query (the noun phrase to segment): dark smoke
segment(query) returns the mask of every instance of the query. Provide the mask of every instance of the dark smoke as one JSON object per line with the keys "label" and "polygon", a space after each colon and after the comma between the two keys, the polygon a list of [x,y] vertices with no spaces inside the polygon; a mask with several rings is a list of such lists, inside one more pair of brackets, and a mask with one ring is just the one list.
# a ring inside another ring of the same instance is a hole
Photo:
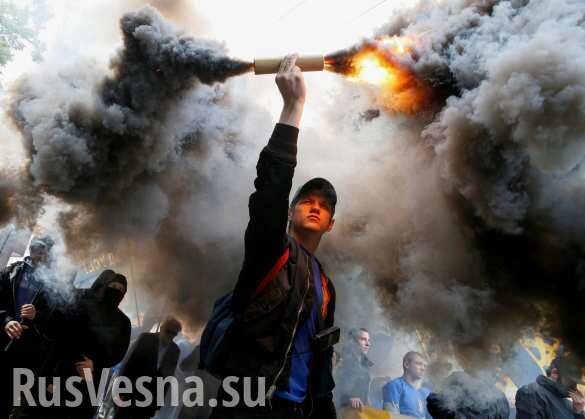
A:
{"label": "dark smoke", "polygon": [[[193,235],[194,230],[184,219],[192,220],[195,210],[193,202],[210,200],[215,187],[209,179],[239,165],[239,144],[248,141],[237,132],[247,112],[225,87],[216,83],[249,70],[250,64],[228,58],[224,46],[216,42],[191,38],[176,29],[150,6],[126,15],[120,21],[125,44],[112,60],[109,75],[94,63],[80,63],[74,66],[53,68],[48,64],[20,80],[11,91],[11,117],[22,134],[28,160],[25,187],[35,190],[31,199],[40,199],[44,194],[59,198],[65,206],[57,217],[70,255],[81,263],[103,252],[112,252],[122,261],[134,260],[136,267],[136,276],[158,296],[178,303],[177,312],[191,314],[193,319],[200,319],[211,297],[224,283],[224,278],[234,278],[231,265],[226,268],[224,260],[237,258],[238,253],[225,254],[233,248],[210,234]],[[193,292],[198,282],[227,269],[228,273],[202,292]],[[224,230],[239,228],[239,217],[224,226]],[[208,252],[213,248],[218,259],[210,258]],[[218,176],[217,187],[223,187]]]}
{"label": "dark smoke", "polygon": [[181,152],[183,138],[165,137],[161,130],[164,119],[185,94],[198,81],[210,84],[247,71],[248,64],[228,58],[219,44],[209,41],[199,41],[180,34],[152,8],[144,8],[138,12],[125,15],[120,22],[124,38],[124,47],[111,64],[113,75],[105,78],[95,88],[98,92],[83,92],[83,86],[75,86],[76,82],[91,83],[95,80],[78,80],[78,74],[66,74],[67,80],[61,80],[62,86],[54,86],[62,89],[69,87],[72,94],[79,88],[78,96],[92,94],[92,97],[67,97],[62,105],[45,109],[45,118],[38,118],[33,108],[50,96],[50,87],[35,85],[35,79],[24,79],[13,90],[12,117],[25,138],[31,159],[30,170],[36,184],[52,194],[61,196],[69,202],[100,203],[116,199],[123,193],[150,176],[163,171],[174,157]]}
{"label": "dark smoke", "polygon": [[[402,146],[400,163],[391,156],[377,156],[395,167],[387,175],[388,201],[359,208],[353,203],[345,225],[337,232],[347,249],[330,252],[337,265],[352,259],[374,274],[380,298],[391,319],[406,329],[430,332],[434,348],[482,363],[479,355],[495,344],[507,351],[515,340],[535,330],[558,338],[585,357],[585,277],[585,240],[582,215],[585,146],[585,3],[577,1],[524,1],[474,1],[434,3],[421,2],[416,8],[395,16],[377,35],[417,37],[418,41],[410,67],[423,79],[444,78],[454,89],[440,110],[414,143]],[[382,174],[365,168],[362,176],[376,176],[363,184],[379,183]],[[380,222],[381,215],[398,218],[396,222]],[[396,166],[409,174],[396,174]],[[359,191],[362,201],[367,192]]]}

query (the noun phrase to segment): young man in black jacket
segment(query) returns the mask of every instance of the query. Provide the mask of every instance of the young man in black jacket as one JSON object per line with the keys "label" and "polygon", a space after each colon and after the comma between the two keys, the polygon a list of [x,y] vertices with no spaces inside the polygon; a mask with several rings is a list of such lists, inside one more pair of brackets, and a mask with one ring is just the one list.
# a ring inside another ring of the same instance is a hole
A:
{"label": "young man in black jacket", "polygon": [[44,363],[44,356],[50,345],[47,337],[48,333],[51,306],[49,293],[39,272],[48,263],[53,240],[47,236],[40,238],[35,238],[30,245],[30,255],[20,262],[15,263],[0,271],[0,325],[3,329],[0,333],[0,385],[3,389],[0,398],[0,419],[7,418],[13,407],[13,368],[25,368],[33,371],[36,375],[40,374]]}
{"label": "young man in black jacket", "polygon": [[222,401],[231,401],[233,397],[220,390],[218,407],[213,411],[213,419],[240,418],[336,418],[332,397],[333,383],[332,372],[333,345],[316,345],[313,340],[317,334],[332,327],[335,304],[335,290],[314,255],[324,234],[334,227],[333,217],[337,200],[334,188],[327,180],[320,178],[312,179],[300,188],[289,203],[296,158],[298,132],[306,94],[304,79],[293,55],[285,58],[275,79],[284,101],[282,113],[267,146],[262,150],[257,166],[256,188],[249,201],[249,221],[245,235],[245,258],[233,295],[232,303],[237,322],[233,338],[234,346],[227,357],[226,370],[230,376],[265,378],[266,402],[264,406],[248,407],[242,400],[243,390],[238,388],[241,402],[236,407],[226,408]]}

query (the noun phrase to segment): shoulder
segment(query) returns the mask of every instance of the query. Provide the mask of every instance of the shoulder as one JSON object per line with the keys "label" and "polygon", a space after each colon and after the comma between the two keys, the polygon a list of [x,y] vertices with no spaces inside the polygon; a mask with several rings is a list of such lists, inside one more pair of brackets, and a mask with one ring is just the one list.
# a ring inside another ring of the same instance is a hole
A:
{"label": "shoulder", "polygon": [[539,398],[540,389],[539,384],[535,382],[528,384],[523,386],[519,388],[516,394],[516,402],[528,401]]}
{"label": "shoulder", "polygon": [[421,388],[420,386],[419,393],[426,399],[428,397],[431,392],[430,388],[422,386]]}
{"label": "shoulder", "polygon": [[384,387],[384,391],[395,391],[399,390],[403,388],[403,384],[401,376],[388,382]]}
{"label": "shoulder", "polygon": [[18,261],[7,266],[1,270],[1,275],[3,276],[8,275],[12,276],[22,269],[26,262],[22,261]]}

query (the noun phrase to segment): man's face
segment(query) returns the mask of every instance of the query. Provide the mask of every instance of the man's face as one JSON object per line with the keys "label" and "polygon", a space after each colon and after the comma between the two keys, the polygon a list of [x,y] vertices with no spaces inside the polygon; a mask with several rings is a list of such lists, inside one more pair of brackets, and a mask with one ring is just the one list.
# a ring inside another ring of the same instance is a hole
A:
{"label": "man's face", "polygon": [[416,379],[420,379],[424,378],[425,373],[427,364],[425,360],[419,356],[415,355],[410,360],[406,361],[404,367],[405,371],[409,373],[412,377]]}
{"label": "man's face", "polygon": [[368,353],[371,346],[371,342],[369,333],[364,331],[360,330],[355,338],[357,344],[361,352],[365,355]]}
{"label": "man's face", "polygon": [[33,265],[37,266],[41,264],[45,264],[48,260],[48,255],[49,255],[47,250],[46,247],[40,246],[34,246],[36,247],[31,247],[30,251],[30,255],[31,261]]}
{"label": "man's face", "polygon": [[333,228],[334,222],[332,215],[332,209],[328,201],[321,194],[309,192],[303,196],[290,210],[290,214],[293,230],[300,231],[309,231],[322,234],[328,232]]}

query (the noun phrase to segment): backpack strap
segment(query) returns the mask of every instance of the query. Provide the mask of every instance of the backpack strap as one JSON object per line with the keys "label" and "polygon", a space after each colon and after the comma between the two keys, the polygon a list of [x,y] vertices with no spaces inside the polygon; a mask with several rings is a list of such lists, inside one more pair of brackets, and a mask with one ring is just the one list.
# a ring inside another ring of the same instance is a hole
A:
{"label": "backpack strap", "polygon": [[286,250],[281,256],[276,263],[272,268],[265,276],[259,284],[254,293],[253,297],[255,297],[263,291],[272,281],[280,271],[289,259],[290,253],[290,248],[287,246]]}

